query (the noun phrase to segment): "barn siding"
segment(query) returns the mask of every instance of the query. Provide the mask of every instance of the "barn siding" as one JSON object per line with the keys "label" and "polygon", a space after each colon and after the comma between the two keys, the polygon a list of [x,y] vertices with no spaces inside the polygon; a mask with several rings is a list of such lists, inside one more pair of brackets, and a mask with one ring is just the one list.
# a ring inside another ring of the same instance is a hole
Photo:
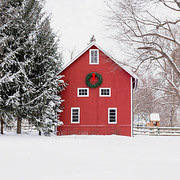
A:
{"label": "barn siding", "polygon": [[[82,55],[66,69],[61,73],[65,76],[64,80],[69,84],[66,90],[62,92],[61,97],[65,100],[62,104],[64,107],[64,111],[59,117],[61,121],[63,121],[64,125],[58,128],[58,135],[79,134],[99,134],[103,135],[108,134],[117,134],[122,135],[131,136],[131,80],[130,82],[131,77],[126,71],[122,69],[115,63],[99,50],[99,65],[89,65],[89,50],[88,50]],[[89,88],[89,97],[77,97],[77,88],[87,88],[85,81],[86,75],[92,72],[96,72],[102,75],[103,79],[103,83],[99,87],[95,88]],[[80,124],[71,124],[71,107],[80,107]],[[108,124],[108,108],[115,107],[117,108],[117,124]],[[111,88],[111,97],[99,97],[99,88],[104,88],[102,87]],[[94,46],[89,49],[96,49],[96,47]]]}

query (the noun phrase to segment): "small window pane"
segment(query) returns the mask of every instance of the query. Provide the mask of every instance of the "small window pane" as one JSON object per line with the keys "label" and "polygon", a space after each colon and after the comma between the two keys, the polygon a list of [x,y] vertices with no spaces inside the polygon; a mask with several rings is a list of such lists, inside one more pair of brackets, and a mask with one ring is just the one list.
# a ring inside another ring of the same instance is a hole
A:
{"label": "small window pane", "polygon": [[78,88],[77,92],[78,90],[78,97],[88,97],[89,95],[89,89],[87,88]]}
{"label": "small window pane", "polygon": [[77,116],[78,114],[78,112],[73,112],[73,116]]}

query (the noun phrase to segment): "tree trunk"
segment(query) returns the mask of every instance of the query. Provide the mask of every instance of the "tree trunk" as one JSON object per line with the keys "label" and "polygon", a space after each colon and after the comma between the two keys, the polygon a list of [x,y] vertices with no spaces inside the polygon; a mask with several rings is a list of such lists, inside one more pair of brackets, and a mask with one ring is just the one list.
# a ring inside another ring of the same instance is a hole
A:
{"label": "tree trunk", "polygon": [[18,119],[17,122],[17,134],[21,134],[21,119]]}
{"label": "tree trunk", "polygon": [[3,118],[1,118],[1,134],[5,134],[3,132]]}
{"label": "tree trunk", "polygon": [[39,129],[39,136],[41,136],[41,131]]}

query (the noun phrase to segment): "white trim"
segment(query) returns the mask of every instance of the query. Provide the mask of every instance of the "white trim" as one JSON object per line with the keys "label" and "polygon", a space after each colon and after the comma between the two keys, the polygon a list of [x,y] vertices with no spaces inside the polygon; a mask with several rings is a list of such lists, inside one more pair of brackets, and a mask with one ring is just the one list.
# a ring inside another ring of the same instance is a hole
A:
{"label": "white trim", "polygon": [[[71,107],[71,123],[74,124],[79,124],[80,122],[80,107]],[[78,122],[73,122],[72,119],[72,115],[73,109],[78,109]]]}
{"label": "white trim", "polygon": [[131,76],[130,80],[131,88],[130,87],[131,95],[131,138],[133,135],[133,85],[132,80],[133,80]]}
{"label": "white trim", "polygon": [[[108,124],[117,124],[117,112],[117,108],[108,108]],[[115,113],[116,111],[116,122],[110,122],[110,115],[109,117],[110,113],[109,115],[110,111],[111,110],[116,110]]]}
{"label": "white trim", "polygon": [[94,45],[95,46],[100,50],[113,61],[123,69],[135,79],[136,82],[138,78],[138,77],[123,66],[121,65],[120,64],[120,63],[106,52],[100,47],[95,43],[94,42],[90,44],[88,45],[90,46],[88,46],[77,56],[64,67],[60,72],[60,73],[65,70],[65,69],[75,61],[83,54]]}
{"label": "white trim", "polygon": [[[111,97],[111,88],[99,88],[99,96],[102,97]],[[108,95],[101,95],[101,89],[109,89],[110,94]]]}
{"label": "white trim", "polygon": [[[90,49],[89,52],[89,64],[94,65],[98,65],[99,63],[99,49]],[[91,52],[93,51],[97,51],[97,63],[92,63],[91,60]]]}
{"label": "white trim", "polygon": [[[89,97],[89,88],[77,88],[77,97]],[[79,95],[79,90],[82,89],[87,89],[87,95]]]}

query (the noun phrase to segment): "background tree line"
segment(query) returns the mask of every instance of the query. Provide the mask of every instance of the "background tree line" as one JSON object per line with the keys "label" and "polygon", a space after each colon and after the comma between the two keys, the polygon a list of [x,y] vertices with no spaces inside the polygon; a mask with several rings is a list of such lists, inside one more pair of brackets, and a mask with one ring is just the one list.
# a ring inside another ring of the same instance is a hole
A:
{"label": "background tree line", "polygon": [[121,49],[128,49],[129,59],[125,62],[123,64],[131,67],[134,72],[138,74],[139,78],[139,85],[138,89],[134,94],[134,114],[141,114],[146,113],[159,112],[161,117],[161,126],[175,126],[180,125],[180,119],[178,119],[178,109],[180,113],[180,15],[180,0],[115,0],[111,1],[106,1],[107,6],[109,7],[110,13],[107,19],[109,28],[112,32],[112,38],[120,44],[121,44]]}

